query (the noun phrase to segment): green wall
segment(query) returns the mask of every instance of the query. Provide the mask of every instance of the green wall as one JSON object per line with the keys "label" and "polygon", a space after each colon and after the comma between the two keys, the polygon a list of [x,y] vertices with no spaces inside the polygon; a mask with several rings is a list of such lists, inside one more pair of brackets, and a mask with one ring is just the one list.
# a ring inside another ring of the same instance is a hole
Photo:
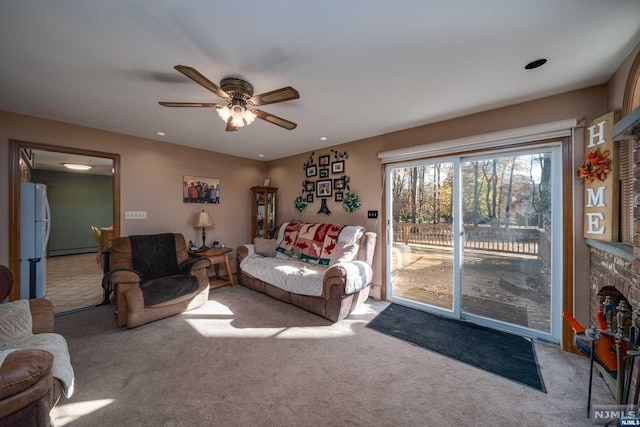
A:
{"label": "green wall", "polygon": [[48,249],[49,256],[63,255],[94,252],[98,249],[90,227],[94,225],[98,227],[111,226],[113,221],[112,176],[95,175],[83,173],[59,172],[40,170],[32,170],[32,182],[47,184],[47,193],[51,208],[52,225]]}

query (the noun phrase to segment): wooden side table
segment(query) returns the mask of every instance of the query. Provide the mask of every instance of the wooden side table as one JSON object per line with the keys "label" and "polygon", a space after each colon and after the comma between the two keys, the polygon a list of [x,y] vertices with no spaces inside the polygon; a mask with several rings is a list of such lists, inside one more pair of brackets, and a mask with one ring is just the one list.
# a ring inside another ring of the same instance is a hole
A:
{"label": "wooden side table", "polygon": [[[234,286],[233,274],[232,273],[228,253],[232,251],[232,248],[222,247],[224,248],[211,248],[205,251],[199,252],[193,252],[189,251],[189,256],[196,257],[208,258],[214,268],[215,274],[213,275],[209,275],[210,289],[214,289],[228,285]],[[225,265],[227,276],[220,276],[220,264],[224,263]]]}

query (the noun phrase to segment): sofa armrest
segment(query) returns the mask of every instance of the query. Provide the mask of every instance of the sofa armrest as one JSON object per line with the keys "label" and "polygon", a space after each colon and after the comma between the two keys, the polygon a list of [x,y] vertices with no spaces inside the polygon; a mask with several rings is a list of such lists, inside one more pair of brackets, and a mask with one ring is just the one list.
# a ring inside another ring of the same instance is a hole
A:
{"label": "sofa armrest", "polygon": [[132,283],[139,284],[142,279],[142,275],[138,272],[134,270],[122,269],[110,271],[106,276],[106,280],[113,285],[124,283]]}
{"label": "sofa armrest", "polygon": [[[327,298],[331,293],[331,288],[334,286],[338,286],[342,287],[341,293],[346,294],[345,290],[347,283],[347,271],[344,266],[344,265],[352,263],[339,263],[328,268],[324,275],[322,297]],[[360,263],[360,265],[366,267],[367,285],[370,284],[373,276],[373,271],[369,265],[365,263]]]}
{"label": "sofa armrest", "polygon": [[139,282],[117,282],[113,284],[113,291],[114,295],[113,298],[113,302],[116,307],[117,322],[119,327],[127,326],[127,298],[125,297],[125,293],[130,290],[138,290],[141,296],[142,293],[139,286]]}
{"label": "sofa armrest", "polygon": [[331,293],[331,288],[334,286],[338,286],[342,288],[340,293],[345,294],[346,278],[347,273],[345,269],[341,267],[336,265],[328,268],[324,275],[323,283],[322,298],[328,298]]}
{"label": "sofa armrest", "polygon": [[359,251],[355,259],[365,262],[371,266],[373,263],[373,257],[377,238],[377,234],[373,232],[365,232],[362,238],[361,238]]}
{"label": "sofa armrest", "polygon": [[236,253],[236,258],[239,266],[240,261],[246,257],[255,254],[255,248],[254,244],[246,244],[237,248]]}
{"label": "sofa armrest", "polygon": [[[34,349],[20,350],[9,353],[0,367],[0,413],[4,414],[16,412],[41,398],[44,394],[50,390],[53,384],[53,379],[51,372],[53,361],[53,356],[49,351]],[[44,379],[43,384],[38,383]]]}
{"label": "sofa armrest", "polygon": [[32,334],[46,333],[50,333],[54,332],[54,310],[52,302],[45,298],[35,298],[29,300],[29,305],[33,323],[32,330]]}
{"label": "sofa armrest", "polygon": [[210,260],[206,258],[190,258],[185,260],[178,265],[179,271],[183,274],[187,275],[189,274],[193,275],[198,270],[204,269],[208,268],[211,264]]}

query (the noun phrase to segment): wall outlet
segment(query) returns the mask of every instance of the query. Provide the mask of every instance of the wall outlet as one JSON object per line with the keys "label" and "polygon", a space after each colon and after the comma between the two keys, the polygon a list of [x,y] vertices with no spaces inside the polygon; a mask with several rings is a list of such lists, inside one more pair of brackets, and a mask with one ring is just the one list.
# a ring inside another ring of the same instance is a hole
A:
{"label": "wall outlet", "polygon": [[376,210],[369,210],[368,213],[368,217],[369,219],[373,219],[378,218],[378,211]]}
{"label": "wall outlet", "polygon": [[147,212],[145,211],[126,211],[125,214],[125,219],[146,219],[147,217]]}

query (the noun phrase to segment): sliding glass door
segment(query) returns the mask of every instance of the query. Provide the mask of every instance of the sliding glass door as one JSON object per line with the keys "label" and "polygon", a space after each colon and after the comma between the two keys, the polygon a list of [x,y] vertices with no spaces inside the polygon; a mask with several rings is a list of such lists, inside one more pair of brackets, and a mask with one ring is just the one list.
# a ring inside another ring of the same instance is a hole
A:
{"label": "sliding glass door", "polygon": [[558,341],[560,332],[558,313],[561,295],[561,233],[559,145],[548,144],[528,147],[524,150],[499,152],[442,159],[429,159],[408,163],[388,165],[386,170],[388,223],[387,254],[387,296],[390,301],[526,335]]}

